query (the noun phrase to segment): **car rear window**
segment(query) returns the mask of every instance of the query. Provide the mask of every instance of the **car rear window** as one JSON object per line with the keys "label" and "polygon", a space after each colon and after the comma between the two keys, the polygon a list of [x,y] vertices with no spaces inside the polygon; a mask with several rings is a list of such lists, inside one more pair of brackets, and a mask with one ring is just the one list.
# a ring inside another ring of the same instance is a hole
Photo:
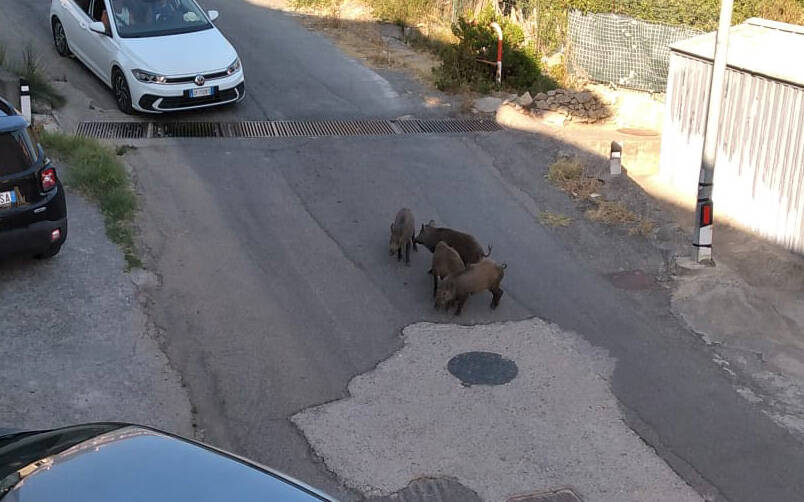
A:
{"label": "car rear window", "polygon": [[0,133],[0,176],[7,176],[18,172],[27,170],[35,160],[35,151],[27,133],[23,130],[6,133]]}

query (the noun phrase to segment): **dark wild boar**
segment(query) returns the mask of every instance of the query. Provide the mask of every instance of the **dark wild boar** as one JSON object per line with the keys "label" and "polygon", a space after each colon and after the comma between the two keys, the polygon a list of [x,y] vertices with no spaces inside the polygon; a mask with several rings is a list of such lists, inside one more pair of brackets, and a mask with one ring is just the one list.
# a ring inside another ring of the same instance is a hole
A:
{"label": "dark wild boar", "polygon": [[439,241],[443,241],[457,251],[465,265],[479,262],[483,258],[489,256],[491,252],[491,244],[488,248],[488,252],[484,253],[482,247],[474,237],[468,234],[444,227],[436,227],[435,223],[432,219],[427,225],[422,225],[418,236],[416,236],[415,241],[423,245],[433,252]]}
{"label": "dark wild boar", "polygon": [[464,304],[468,297],[472,294],[488,290],[493,294],[491,308],[494,309],[498,306],[500,299],[504,293],[500,286],[507,264],[499,265],[491,259],[485,258],[479,262],[468,266],[465,271],[455,276],[448,277],[439,287],[436,299],[436,306],[444,306],[448,309],[453,303],[457,304],[455,315],[460,315]]}
{"label": "dark wild boar", "polygon": [[457,275],[465,270],[465,266],[463,261],[457,251],[443,241],[439,241],[437,244],[433,253],[432,264],[430,272],[433,276],[433,296],[435,299],[439,279],[443,280],[448,277]]}
{"label": "dark wild boar", "polygon": [[389,254],[393,256],[396,252],[399,261],[401,261],[403,249],[405,254],[405,263],[409,266],[410,258],[409,259],[411,245],[415,251],[418,251],[414,237],[415,229],[414,217],[412,211],[406,207],[398,211],[394,223],[391,224],[391,234],[389,246]]}

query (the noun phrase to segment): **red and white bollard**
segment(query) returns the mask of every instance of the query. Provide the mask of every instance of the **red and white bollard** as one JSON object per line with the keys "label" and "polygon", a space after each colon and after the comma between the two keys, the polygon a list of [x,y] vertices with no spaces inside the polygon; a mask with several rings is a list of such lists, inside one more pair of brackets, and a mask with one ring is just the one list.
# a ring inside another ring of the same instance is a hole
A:
{"label": "red and white bollard", "polygon": [[494,21],[491,26],[497,34],[498,40],[497,52],[496,71],[496,81],[499,85],[501,83],[502,69],[503,37],[502,29],[499,24]]}

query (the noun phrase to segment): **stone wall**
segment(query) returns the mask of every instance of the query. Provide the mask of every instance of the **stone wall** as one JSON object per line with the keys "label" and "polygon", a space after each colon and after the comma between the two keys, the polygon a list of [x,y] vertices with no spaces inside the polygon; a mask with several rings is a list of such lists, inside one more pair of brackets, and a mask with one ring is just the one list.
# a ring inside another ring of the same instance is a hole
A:
{"label": "stone wall", "polygon": [[605,104],[594,93],[587,91],[575,91],[567,89],[557,89],[537,94],[526,108],[537,114],[543,111],[550,111],[562,113],[574,121],[585,123],[594,123],[609,117],[613,114],[609,107]]}

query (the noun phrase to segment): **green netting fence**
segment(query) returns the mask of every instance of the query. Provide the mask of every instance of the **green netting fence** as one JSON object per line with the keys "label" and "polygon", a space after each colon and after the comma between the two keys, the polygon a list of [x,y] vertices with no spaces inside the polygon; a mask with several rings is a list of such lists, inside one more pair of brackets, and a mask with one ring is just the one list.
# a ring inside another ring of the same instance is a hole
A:
{"label": "green netting fence", "polygon": [[585,14],[577,10],[571,10],[568,17],[568,37],[567,58],[568,68],[573,74],[596,82],[611,83],[622,87],[655,92],[664,92],[666,87],[670,54],[669,46],[674,43],[700,34],[699,30],[650,23],[615,14]]}

